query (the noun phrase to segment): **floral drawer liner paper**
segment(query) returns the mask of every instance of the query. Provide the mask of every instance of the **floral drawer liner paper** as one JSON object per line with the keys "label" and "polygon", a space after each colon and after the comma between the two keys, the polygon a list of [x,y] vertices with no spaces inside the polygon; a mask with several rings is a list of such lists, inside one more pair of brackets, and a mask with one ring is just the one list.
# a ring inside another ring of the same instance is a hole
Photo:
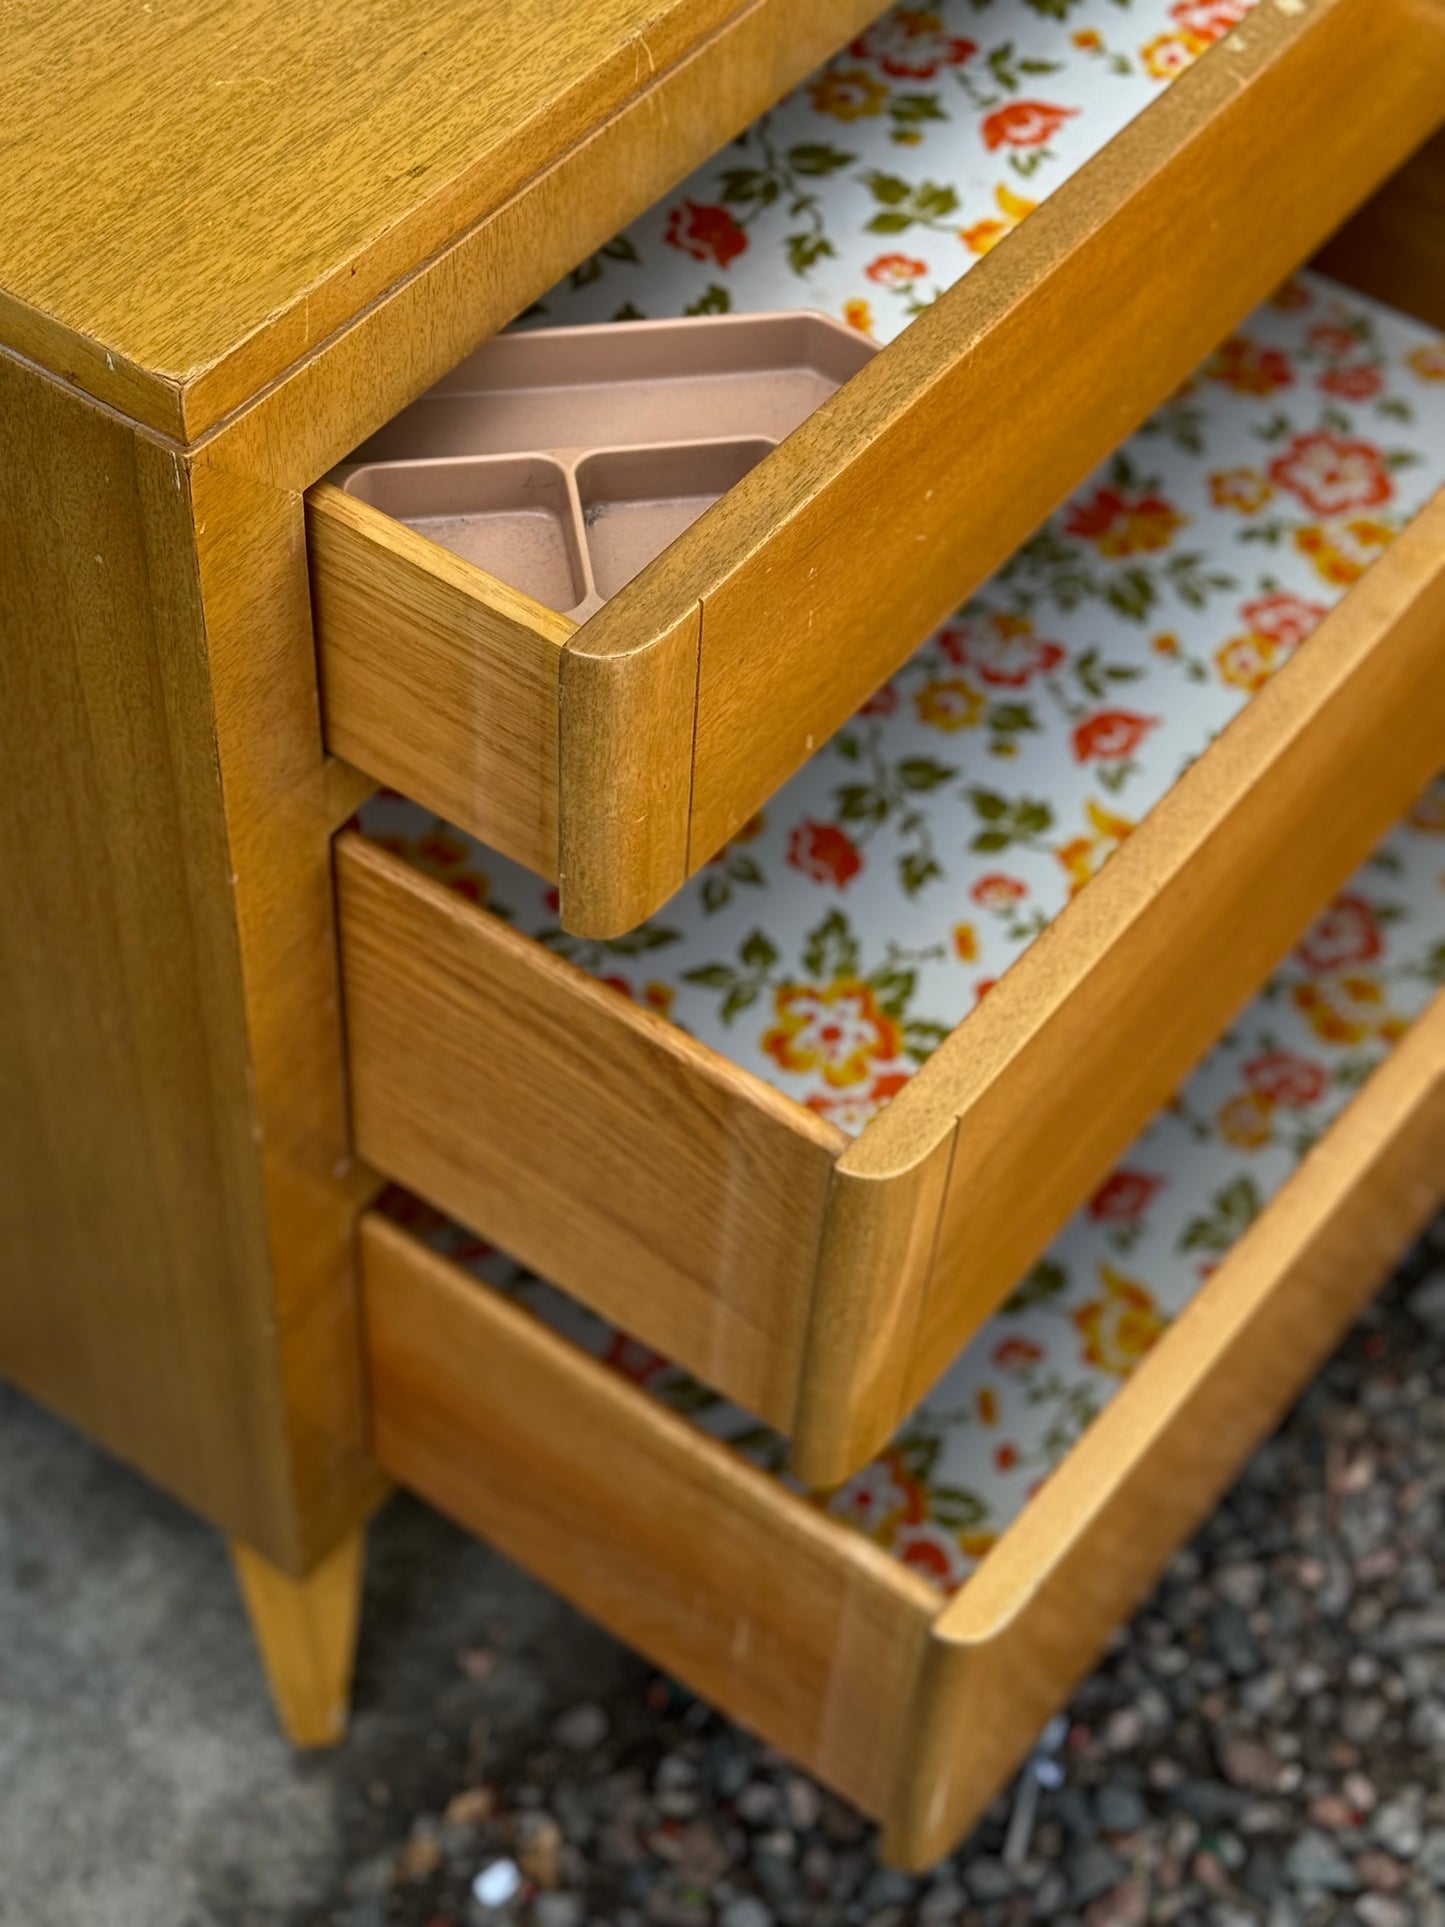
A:
{"label": "floral drawer liner paper", "polygon": [[[1421,1011],[1445,976],[1445,781],[1435,786],[1311,929],[1274,978],[946,1375],[884,1452],[840,1490],[815,1501],[948,1591],[957,1587],[1075,1442]],[[389,1208],[439,1250],[521,1300],[582,1347],[782,1478],[785,1443],[725,1400],[426,1208],[393,1194]]]}
{"label": "floral drawer liner paper", "polygon": [[886,343],[1156,98],[1164,86],[1249,15],[1255,0],[944,0],[934,8],[900,7],[884,15],[818,72],[549,292],[525,318],[549,325],[683,314],[811,308],[826,312]]}
{"label": "floral drawer liner paper", "polygon": [[553,888],[413,805],[383,794],[362,809],[361,825],[381,842],[850,1133],[863,1129],[1307,635],[1445,479],[1445,347],[1419,325],[1314,278],[1291,283],[1219,350],[1188,384],[646,925],[610,943],[572,938],[558,928]]}

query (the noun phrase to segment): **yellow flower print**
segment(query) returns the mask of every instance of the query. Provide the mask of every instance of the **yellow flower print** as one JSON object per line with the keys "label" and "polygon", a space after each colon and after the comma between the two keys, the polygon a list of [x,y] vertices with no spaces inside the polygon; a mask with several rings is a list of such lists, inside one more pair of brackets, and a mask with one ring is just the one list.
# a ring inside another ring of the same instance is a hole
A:
{"label": "yellow flower print", "polygon": [[808,84],[814,110],[848,122],[879,115],[890,90],[862,68],[839,71],[830,69]]}
{"label": "yellow flower print", "polygon": [[963,962],[972,962],[977,960],[979,953],[979,943],[975,927],[968,923],[958,923],[953,930],[953,946],[956,954]]}
{"label": "yellow flower print", "polygon": [[1406,358],[1408,365],[1419,378],[1428,382],[1445,382],[1445,336],[1438,341],[1418,347],[1409,353]]}
{"label": "yellow flower print", "polygon": [[1407,1025],[1388,1008],[1385,990],[1376,978],[1354,975],[1296,985],[1291,999],[1319,1038],[1334,1045],[1354,1046],[1373,1038],[1394,1042],[1404,1035]]}
{"label": "yellow flower print", "polygon": [[1250,633],[1231,638],[1216,651],[1214,659],[1222,681],[1227,685],[1253,692],[1261,688],[1278,668],[1279,654],[1278,646],[1262,634]]}
{"label": "yellow flower print", "polygon": [[1247,466],[1210,474],[1211,498],[1215,506],[1234,509],[1245,515],[1259,514],[1274,496],[1274,486],[1262,472]]}
{"label": "yellow flower print", "polygon": [[1166,1326],[1148,1289],[1102,1262],[1098,1268],[1104,1296],[1077,1308],[1071,1318],[1083,1341],[1084,1362],[1117,1376],[1126,1377],[1153,1346]]}
{"label": "yellow flower print", "polygon": [[876,1063],[896,1060],[902,1048],[902,1028],[880,1008],[870,984],[856,979],[840,978],[827,986],[785,985],[774,994],[777,1025],[763,1036],[760,1047],[783,1069],[798,1073],[817,1072],[830,1087],[840,1090],[866,1081]]}
{"label": "yellow flower print", "polygon": [[1088,52],[1097,52],[1102,50],[1104,44],[1102,35],[1095,29],[1082,29],[1074,32],[1071,37],[1073,45],[1081,51]]}
{"label": "yellow flower print", "polygon": [[1007,185],[1001,184],[995,188],[995,198],[1000,211],[999,217],[986,219],[960,231],[960,237],[975,255],[985,255],[1037,208],[1036,202],[1014,192]]}
{"label": "yellow flower print", "polygon": [[844,316],[849,326],[866,335],[871,332],[873,324],[871,304],[865,299],[859,297],[850,299],[844,304]]}
{"label": "yellow flower print", "polygon": [[1254,1150],[1268,1144],[1272,1137],[1273,1100],[1260,1092],[1249,1091],[1238,1094],[1223,1106],[1218,1117],[1219,1131],[1225,1142],[1241,1150]]}
{"label": "yellow flower print", "polygon": [[982,721],[985,709],[985,700],[982,694],[962,677],[935,678],[917,692],[914,699],[919,720],[925,724],[950,733],[977,725]]}
{"label": "yellow flower print", "polygon": [[1140,50],[1141,58],[1147,72],[1156,79],[1169,80],[1184,72],[1205,50],[1210,43],[1200,35],[1184,30],[1158,35]]}
{"label": "yellow flower print", "polygon": [[1166,658],[1173,658],[1179,655],[1181,646],[1178,636],[1172,632],[1160,632],[1153,637],[1150,646],[1154,653]]}
{"label": "yellow flower print", "polygon": [[1296,531],[1294,538],[1296,548],[1308,558],[1322,579],[1334,585],[1348,587],[1359,580],[1392,540],[1395,532],[1391,525],[1374,518],[1358,517],[1346,521],[1320,525],[1308,525]]}
{"label": "yellow flower print", "polygon": [[1094,834],[1077,837],[1058,849],[1056,853],[1071,880],[1071,895],[1075,894],[1087,884],[1135,827],[1132,821],[1107,811],[1092,799],[1085,810]]}

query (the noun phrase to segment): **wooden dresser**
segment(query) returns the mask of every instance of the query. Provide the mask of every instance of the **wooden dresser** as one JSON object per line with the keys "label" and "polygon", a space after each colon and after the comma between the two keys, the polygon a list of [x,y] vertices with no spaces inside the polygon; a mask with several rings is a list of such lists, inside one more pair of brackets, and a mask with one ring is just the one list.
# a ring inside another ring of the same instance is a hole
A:
{"label": "wooden dresser", "polygon": [[[1077,1470],[941,1620],[923,1581],[859,1540],[842,1553],[789,1488],[759,1492],[688,1430],[371,1208],[388,1180],[403,1183],[792,1438],[794,1472],[820,1490],[856,1475],[1445,759],[1445,504],[1425,503],[1289,666],[1173,788],[1116,865],[1089,885],[892,1107],[854,1136],[424,874],[351,819],[384,783],[556,887],[556,921],[583,946],[624,943],[765,809],[778,788],[1287,277],[1307,262],[1436,329],[1445,328],[1445,8],[1436,0],[1258,0],[1187,44],[1188,68],[1033,206],[1020,190],[988,251],[585,622],[553,612],[325,481],[332,469],[840,50],[857,83],[919,98],[915,67],[866,43],[875,0],[429,0],[404,8],[247,0],[223,10],[65,1],[11,35],[0,264],[0,645],[5,806],[0,811],[0,1371],[209,1518],[230,1541],[283,1716],[300,1744],[342,1731],[366,1517],[396,1476],[468,1519],[884,1818],[901,1860],[943,1851],[1445,1186],[1445,1031],[1428,1014],[1347,1117],[1333,1165],[1308,1164],[1223,1306]],[[686,1557],[659,1547],[642,1502],[605,1504],[611,1464],[659,1502],[696,1509]],[[757,1581],[766,1633],[750,1671],[739,1656],[737,1588]],[[1257,1317],[1283,1353],[1246,1370],[1239,1327]],[[989,0],[976,39],[1004,38],[1029,0]],[[880,251],[902,222],[903,184],[878,190]]]}

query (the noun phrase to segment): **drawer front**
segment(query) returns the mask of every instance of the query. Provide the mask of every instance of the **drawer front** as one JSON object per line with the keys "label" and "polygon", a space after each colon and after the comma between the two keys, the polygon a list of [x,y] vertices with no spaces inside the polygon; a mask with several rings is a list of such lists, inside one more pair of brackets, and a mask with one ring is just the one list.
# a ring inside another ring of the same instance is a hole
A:
{"label": "drawer front", "polygon": [[338,901],[356,1139],[362,1156],[794,1436],[798,1469],[818,1483],[840,1480],[881,1443],[1231,1017],[1313,913],[1349,876],[1445,759],[1445,499],[1421,516],[886,1108],[856,1139],[371,841],[351,833],[337,845]]}
{"label": "drawer front", "polygon": [[1311,0],[1295,8],[1263,6],[1156,102],[596,614],[576,629],[472,569],[427,568],[424,548],[388,541],[382,517],[345,516],[332,489],[310,496],[317,621],[332,747],[560,883],[564,926],[600,937],[633,928],[705,861],[807,756],[1278,279],[1296,265],[1440,120],[1445,28],[1428,0]]}
{"label": "drawer front", "polygon": [[971,1824],[1173,1551],[1324,1356],[1390,1261],[1445,1196],[1445,1007],[1436,1001],[952,1599],[888,1554],[380,1215],[362,1229],[366,1335],[377,1455],[392,1475],[513,1555],[632,1643],[884,1822],[893,1859],[927,1866]]}

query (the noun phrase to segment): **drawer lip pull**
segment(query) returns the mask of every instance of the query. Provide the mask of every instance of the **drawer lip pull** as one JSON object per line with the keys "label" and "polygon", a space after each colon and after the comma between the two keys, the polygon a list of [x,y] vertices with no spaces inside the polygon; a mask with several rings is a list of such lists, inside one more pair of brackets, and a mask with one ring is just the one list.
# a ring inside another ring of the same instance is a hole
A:
{"label": "drawer lip pull", "polygon": [[[563,927],[603,939],[634,927],[716,851],[824,738],[1230,328],[1397,165],[1436,125],[1445,28],[1418,0],[1316,0],[1296,10],[1262,5],[1143,112],[633,580],[554,650],[521,644],[520,690],[450,636],[406,638],[373,672],[392,698],[350,715],[345,680],[328,672],[327,715],[337,751],[559,882]],[[428,653],[438,648],[454,696],[441,718],[428,715]],[[324,592],[317,623],[324,664],[335,638]],[[1161,241],[1186,223],[1195,240],[1185,258]],[[1068,369],[1057,359],[1061,313],[1072,317]],[[921,558],[915,567],[878,571],[882,553]],[[1302,150],[1313,167],[1311,194],[1297,192]]]}
{"label": "drawer lip pull", "polygon": [[926,1867],[968,1827],[1164,1564],[1327,1353],[1363,1299],[1445,1196],[1445,997],[1438,994],[952,1599],[561,1335],[378,1213],[362,1222],[362,1270],[377,1452],[389,1472],[502,1548],[883,1822],[892,1859]]}

